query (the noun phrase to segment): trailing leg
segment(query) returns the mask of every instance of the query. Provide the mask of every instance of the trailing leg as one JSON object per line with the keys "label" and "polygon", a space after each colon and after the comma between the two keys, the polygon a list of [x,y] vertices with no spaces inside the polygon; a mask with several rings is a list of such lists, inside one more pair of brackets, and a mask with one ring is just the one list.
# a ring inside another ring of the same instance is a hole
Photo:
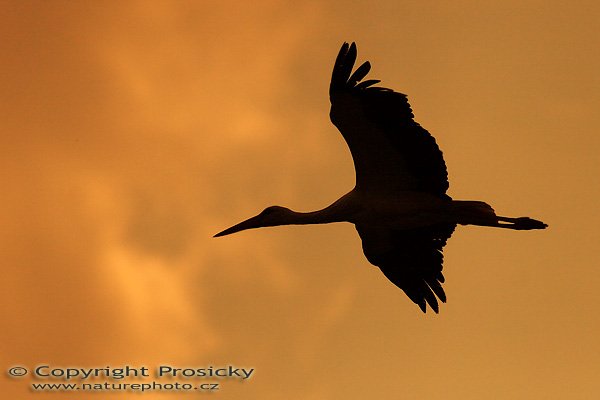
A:
{"label": "trailing leg", "polygon": [[459,201],[453,200],[452,204],[454,215],[458,223],[464,225],[469,225],[486,226],[510,229],[519,230],[546,229],[547,225],[540,221],[527,217],[520,217],[516,218],[497,216],[492,207],[486,203],[478,201]]}
{"label": "trailing leg", "polygon": [[[522,217],[514,218],[498,216],[497,219],[498,221],[496,226],[501,228],[505,228],[517,230],[526,230],[541,229],[545,229],[548,225],[541,221],[537,220],[527,217]],[[500,223],[504,221],[506,223]]]}

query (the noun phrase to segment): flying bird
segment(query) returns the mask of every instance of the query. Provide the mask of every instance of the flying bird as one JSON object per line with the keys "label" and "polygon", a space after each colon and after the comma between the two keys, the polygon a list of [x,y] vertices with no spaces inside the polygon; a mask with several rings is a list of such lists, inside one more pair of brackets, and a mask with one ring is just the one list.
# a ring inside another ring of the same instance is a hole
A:
{"label": "flying bird", "polygon": [[338,222],[349,222],[354,224],[362,242],[363,251],[368,261],[379,268],[390,281],[405,292],[407,296],[425,312],[427,303],[434,312],[439,313],[438,299],[446,303],[446,295],[441,285],[445,279],[442,273],[443,254],[442,250],[457,225],[473,225],[520,230],[545,229],[547,224],[528,217],[511,218],[497,215],[491,206],[481,201],[454,200],[446,194],[449,186],[447,170],[442,153],[432,135],[415,121],[406,95],[387,88],[375,86],[380,80],[363,80],[371,69],[370,62],[365,62],[352,73],[357,55],[356,44],[343,43],[335,62],[329,92],[331,104],[330,117],[346,141],[353,159],[356,173],[356,184],[352,190],[324,209],[311,212],[297,212],[281,206],[270,206],[260,213],[215,235],[219,237],[248,229],[284,225],[322,224]]}

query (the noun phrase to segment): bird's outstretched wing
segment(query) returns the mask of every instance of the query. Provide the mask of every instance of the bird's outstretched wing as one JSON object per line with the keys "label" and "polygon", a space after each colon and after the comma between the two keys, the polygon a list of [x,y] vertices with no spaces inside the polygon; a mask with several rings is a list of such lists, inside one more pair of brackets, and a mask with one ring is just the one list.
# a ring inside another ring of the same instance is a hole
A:
{"label": "bird's outstretched wing", "polygon": [[357,54],[356,45],[344,43],[337,57],[333,71],[330,89],[330,97],[332,105],[330,115],[332,121],[340,131],[348,144],[355,164],[357,188],[362,190],[384,192],[409,190],[427,192],[446,199],[445,193],[449,186],[446,166],[442,154],[433,137],[413,119],[413,114],[406,96],[390,89],[373,86],[379,80],[369,80],[363,81],[370,69],[370,62],[365,62],[352,73]]}
{"label": "bird's outstretched wing", "polygon": [[445,281],[442,271],[443,257],[442,249],[452,234],[457,225],[451,224],[443,224],[417,229],[393,231],[363,226],[357,224],[356,228],[361,238],[365,255],[370,262],[379,267],[387,278],[406,293],[409,298],[425,313],[427,303],[437,314],[439,310],[437,298],[446,303],[446,296],[441,284]]}

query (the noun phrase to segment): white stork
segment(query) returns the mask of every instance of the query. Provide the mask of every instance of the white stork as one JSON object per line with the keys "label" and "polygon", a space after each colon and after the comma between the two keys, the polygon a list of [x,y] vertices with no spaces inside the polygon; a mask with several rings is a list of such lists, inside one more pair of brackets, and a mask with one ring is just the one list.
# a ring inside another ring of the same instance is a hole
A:
{"label": "white stork", "polygon": [[411,300],[425,313],[427,304],[437,313],[439,309],[436,296],[444,303],[447,297],[441,285],[444,281],[442,270],[443,255],[442,250],[457,224],[486,226],[519,230],[543,229],[548,226],[540,221],[526,217],[514,218],[497,216],[491,206],[481,201],[453,201],[446,193],[449,186],[446,166],[441,152],[432,136],[416,122],[406,96],[391,89],[373,86],[380,80],[362,80],[370,70],[370,62],[365,62],[352,73],[357,54],[356,45],[344,43],[335,61],[329,92],[331,103],[330,119],[342,134],[350,149],[356,170],[356,185],[351,191],[326,208],[312,212],[297,212],[281,206],[270,206],[259,214],[219,233],[215,237],[222,236],[248,229],[284,225],[319,224],[338,222],[349,222],[354,224],[362,241],[363,251],[368,261],[379,268],[388,279],[406,293]]}

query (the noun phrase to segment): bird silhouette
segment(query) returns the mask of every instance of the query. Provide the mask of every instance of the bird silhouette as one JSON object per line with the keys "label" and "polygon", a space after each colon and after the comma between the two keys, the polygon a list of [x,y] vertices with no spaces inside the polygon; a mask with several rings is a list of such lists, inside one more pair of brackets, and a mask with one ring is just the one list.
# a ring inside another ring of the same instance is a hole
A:
{"label": "bird silhouette", "polygon": [[330,117],[345,139],[352,155],[356,173],[356,184],[352,190],[324,209],[312,212],[297,212],[281,206],[270,206],[259,214],[214,235],[218,237],[248,229],[282,225],[322,224],[337,222],[349,222],[354,224],[362,242],[363,251],[368,261],[379,268],[387,278],[404,292],[425,313],[427,303],[434,312],[439,313],[438,299],[446,303],[446,296],[442,286],[444,279],[442,272],[443,255],[442,250],[457,224],[485,226],[518,230],[545,229],[547,224],[528,217],[513,218],[498,216],[490,205],[480,201],[457,201],[445,194],[449,186],[447,171],[443,156],[434,138],[416,122],[406,96],[390,89],[375,86],[380,80],[363,80],[371,69],[370,62],[365,62],[352,73],[357,55],[356,44],[343,43],[335,62],[329,92],[331,104]]}

